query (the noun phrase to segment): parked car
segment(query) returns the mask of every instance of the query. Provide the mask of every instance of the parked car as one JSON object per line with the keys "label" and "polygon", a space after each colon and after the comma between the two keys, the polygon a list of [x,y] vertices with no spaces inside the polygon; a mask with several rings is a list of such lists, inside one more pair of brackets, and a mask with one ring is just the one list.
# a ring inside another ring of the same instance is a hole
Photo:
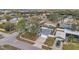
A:
{"label": "parked car", "polygon": [[61,41],[59,40],[57,40],[56,45],[56,47],[60,47],[61,43]]}

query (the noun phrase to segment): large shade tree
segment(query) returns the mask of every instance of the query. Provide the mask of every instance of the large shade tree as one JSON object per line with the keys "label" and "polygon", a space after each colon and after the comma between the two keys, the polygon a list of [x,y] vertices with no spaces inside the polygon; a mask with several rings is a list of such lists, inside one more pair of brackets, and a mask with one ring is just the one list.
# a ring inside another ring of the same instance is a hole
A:
{"label": "large shade tree", "polygon": [[56,22],[63,19],[63,15],[61,15],[57,13],[53,13],[47,16],[47,18],[51,21]]}
{"label": "large shade tree", "polygon": [[30,18],[30,19],[26,24],[26,31],[28,31],[28,32],[37,34],[40,30],[40,19],[37,17],[34,17]]}

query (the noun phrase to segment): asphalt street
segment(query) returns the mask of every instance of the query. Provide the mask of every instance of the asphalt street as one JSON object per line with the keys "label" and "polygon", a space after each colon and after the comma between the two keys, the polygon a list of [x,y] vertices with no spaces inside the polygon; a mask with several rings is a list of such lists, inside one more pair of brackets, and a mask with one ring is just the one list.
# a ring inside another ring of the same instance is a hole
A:
{"label": "asphalt street", "polygon": [[29,43],[18,40],[15,38],[19,35],[17,34],[19,33],[15,32],[11,34],[8,34],[1,32],[0,33],[1,34],[6,37],[3,37],[5,38],[0,39],[0,45],[8,44],[18,48],[22,50],[40,50],[40,49],[29,44]]}

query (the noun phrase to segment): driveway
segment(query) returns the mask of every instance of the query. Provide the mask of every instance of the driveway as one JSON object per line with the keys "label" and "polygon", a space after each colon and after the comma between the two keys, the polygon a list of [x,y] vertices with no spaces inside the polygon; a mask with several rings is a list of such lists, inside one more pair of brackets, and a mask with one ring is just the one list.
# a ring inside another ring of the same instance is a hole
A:
{"label": "driveway", "polygon": [[38,48],[42,49],[42,46],[45,41],[46,41],[47,37],[40,36],[35,42],[36,43],[32,46],[38,47]]}
{"label": "driveway", "polygon": [[56,38],[56,39],[53,46],[52,45],[53,50],[62,50],[63,43],[61,42],[59,47],[56,46],[56,44],[58,40],[62,40],[60,38]]}

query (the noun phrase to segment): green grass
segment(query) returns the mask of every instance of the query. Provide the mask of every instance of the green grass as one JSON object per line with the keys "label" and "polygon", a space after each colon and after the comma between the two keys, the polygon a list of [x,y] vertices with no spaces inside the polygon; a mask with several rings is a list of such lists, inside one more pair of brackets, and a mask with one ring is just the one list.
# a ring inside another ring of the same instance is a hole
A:
{"label": "green grass", "polygon": [[49,46],[52,46],[55,40],[56,39],[52,37],[48,37],[44,43],[45,44]]}
{"label": "green grass", "polygon": [[[44,43],[44,45],[42,45],[42,48],[47,50],[51,50],[54,43],[55,39],[54,37],[48,37]],[[45,46],[46,45],[48,46]]]}
{"label": "green grass", "polygon": [[20,39],[20,34],[17,36],[17,40],[23,41],[31,44],[33,44],[35,43],[27,40],[25,40],[21,38]]}
{"label": "green grass", "polygon": [[10,45],[6,44],[7,45],[3,45],[3,48],[6,50],[20,50],[20,49]]}
{"label": "green grass", "polygon": [[37,35],[33,33],[25,32],[27,33],[22,34],[21,36],[27,39],[35,41],[37,39]]}
{"label": "green grass", "polygon": [[64,50],[79,50],[79,43],[67,43],[69,44],[64,44],[63,47]]}

